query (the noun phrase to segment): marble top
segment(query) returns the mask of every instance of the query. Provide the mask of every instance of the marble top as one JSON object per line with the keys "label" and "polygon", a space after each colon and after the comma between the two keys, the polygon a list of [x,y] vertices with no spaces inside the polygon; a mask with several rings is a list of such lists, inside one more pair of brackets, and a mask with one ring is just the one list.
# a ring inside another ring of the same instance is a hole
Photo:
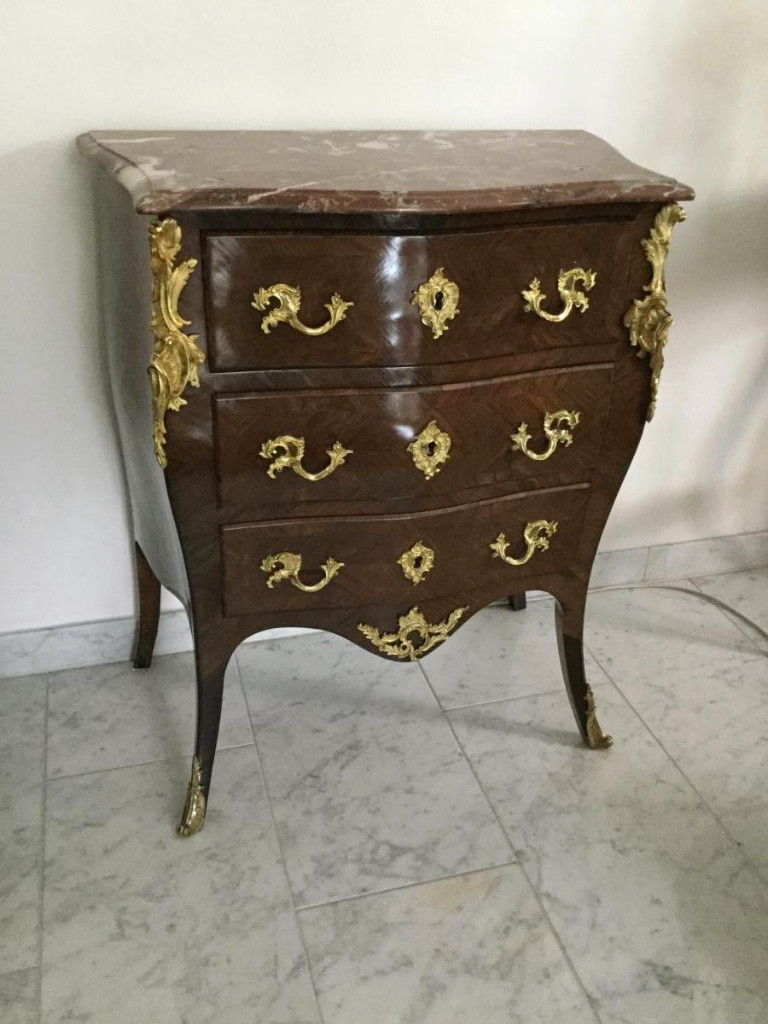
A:
{"label": "marble top", "polygon": [[532,206],[539,207],[612,202],[668,202],[694,198],[691,188],[631,163],[601,139],[585,131],[383,131],[313,132],[263,131],[93,131],[77,138],[80,151],[101,166],[127,189],[138,212],[160,214],[183,210],[230,210],[247,208],[311,213],[473,213]]}

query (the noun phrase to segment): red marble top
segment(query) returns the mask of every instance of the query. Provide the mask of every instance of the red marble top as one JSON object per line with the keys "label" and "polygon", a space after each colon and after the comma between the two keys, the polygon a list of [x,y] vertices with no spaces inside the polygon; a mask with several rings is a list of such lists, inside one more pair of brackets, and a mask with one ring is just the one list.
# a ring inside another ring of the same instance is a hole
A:
{"label": "red marble top", "polygon": [[77,138],[81,152],[102,166],[127,189],[138,212],[160,214],[181,210],[269,209],[290,212],[367,213],[472,213],[532,206],[539,207],[612,202],[669,202],[694,198],[691,188],[631,163],[601,139],[584,131],[385,131],[325,132],[251,131],[93,131]]}

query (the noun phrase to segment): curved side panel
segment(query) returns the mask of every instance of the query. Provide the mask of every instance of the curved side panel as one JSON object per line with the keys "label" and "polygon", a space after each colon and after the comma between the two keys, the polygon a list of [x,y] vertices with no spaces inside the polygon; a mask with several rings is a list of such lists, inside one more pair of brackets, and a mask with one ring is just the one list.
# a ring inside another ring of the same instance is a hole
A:
{"label": "curved side panel", "polygon": [[99,238],[99,284],[102,332],[106,341],[111,387],[128,487],[135,537],[156,577],[188,607],[189,588],[178,536],[171,509],[163,471],[156,461],[153,440],[153,417],[150,382],[147,371],[153,352],[153,338],[150,326],[152,284],[149,266],[148,219],[136,216],[127,195],[113,182],[97,171],[96,180],[97,221]]}

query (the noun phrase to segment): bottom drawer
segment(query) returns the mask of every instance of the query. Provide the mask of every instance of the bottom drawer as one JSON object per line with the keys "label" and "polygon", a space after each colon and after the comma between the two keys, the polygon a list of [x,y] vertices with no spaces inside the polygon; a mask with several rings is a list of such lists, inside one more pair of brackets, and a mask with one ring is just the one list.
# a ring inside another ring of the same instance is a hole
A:
{"label": "bottom drawer", "polygon": [[398,607],[409,600],[486,590],[489,600],[517,590],[521,579],[566,568],[575,550],[589,485],[578,486],[528,493],[412,515],[290,520],[222,526],[221,533],[224,614],[232,617],[256,612],[316,608],[325,610],[380,603]]}

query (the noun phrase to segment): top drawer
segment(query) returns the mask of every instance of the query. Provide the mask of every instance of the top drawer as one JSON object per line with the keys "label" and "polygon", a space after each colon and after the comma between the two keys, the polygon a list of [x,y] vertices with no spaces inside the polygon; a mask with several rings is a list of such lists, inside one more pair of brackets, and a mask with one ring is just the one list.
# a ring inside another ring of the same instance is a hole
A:
{"label": "top drawer", "polygon": [[[618,249],[628,226],[619,222],[584,223],[525,226],[490,231],[432,235],[206,234],[204,244],[209,363],[217,371],[320,366],[395,366],[446,363],[574,345],[613,343],[622,328],[624,266]],[[544,296],[526,312],[524,294],[536,279]],[[593,273],[585,278],[567,276],[574,268]],[[303,332],[325,327],[323,334]]]}

